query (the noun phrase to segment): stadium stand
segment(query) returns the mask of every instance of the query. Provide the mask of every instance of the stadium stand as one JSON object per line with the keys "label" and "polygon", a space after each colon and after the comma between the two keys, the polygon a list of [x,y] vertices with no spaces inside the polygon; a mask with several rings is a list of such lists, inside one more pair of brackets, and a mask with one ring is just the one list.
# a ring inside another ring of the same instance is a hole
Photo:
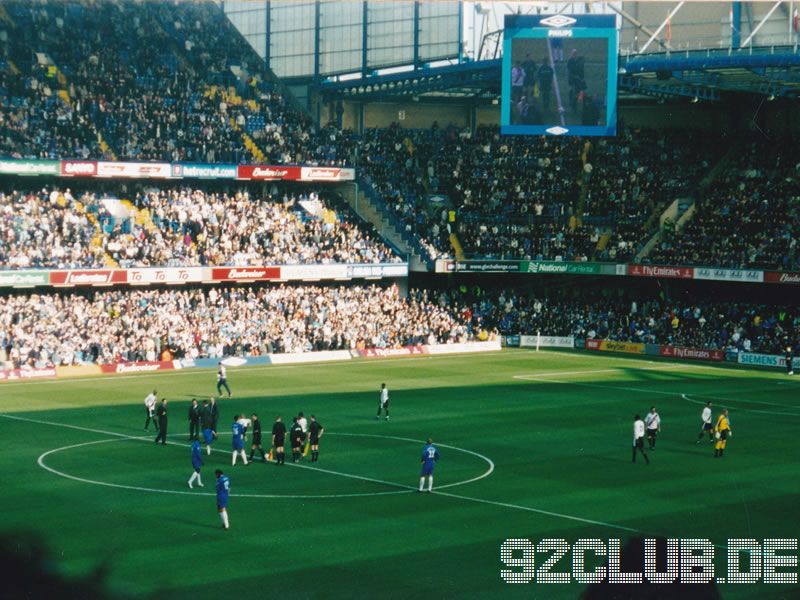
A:
{"label": "stadium stand", "polygon": [[10,362],[14,368],[180,358],[217,357],[236,355],[321,350],[392,347],[409,344],[446,342],[467,339],[466,328],[446,309],[431,302],[425,293],[412,290],[408,298],[401,297],[396,287],[372,285],[334,286],[281,286],[265,288],[219,288],[188,290],[107,291],[82,294],[24,294],[0,298],[0,362]]}
{"label": "stadium stand", "polygon": [[[455,256],[453,233],[466,257],[496,259],[630,260],[657,225],[655,217],[672,201],[686,195],[715,158],[713,138],[687,132],[628,130],[617,138],[589,143],[576,138],[554,140],[519,136],[501,137],[497,127],[480,126],[473,136],[471,131],[436,127],[429,130],[405,130],[395,125],[385,130],[369,130],[364,135],[361,164],[383,208],[431,259]],[[451,206],[433,206],[428,198],[442,193]]]}
{"label": "stadium stand", "polygon": [[88,158],[239,163],[346,164],[352,146],[350,136],[326,127],[317,131],[306,114],[288,103],[277,83],[214,3],[144,4],[105,2],[42,3],[8,2],[5,9],[15,27],[4,49],[5,60],[0,66],[3,103],[0,153],[15,157]]}
{"label": "stadium stand", "polygon": [[145,187],[128,196],[119,185],[110,192],[85,191],[75,197],[68,188],[44,188],[37,191],[0,193],[0,264],[4,268],[62,268],[225,265],[240,266],[272,264],[381,263],[401,260],[380,238],[370,225],[357,219],[338,196],[330,193],[283,191],[274,186],[271,194],[251,193],[245,189],[229,193],[177,186]]}
{"label": "stadium stand", "polygon": [[797,138],[789,134],[778,139],[774,136],[749,136],[708,192],[698,204],[694,215],[682,229],[665,233],[659,246],[648,258],[652,263],[698,265],[740,268],[764,268],[790,271],[800,269],[800,260],[795,233],[800,225],[800,212],[796,206],[800,197],[800,152]]}
{"label": "stadium stand", "polygon": [[470,332],[476,335],[480,330],[497,329],[502,335],[537,334],[553,336],[573,336],[578,339],[590,339],[670,345],[692,348],[773,354],[781,354],[800,323],[800,314],[790,304],[712,301],[705,299],[674,299],[614,288],[584,288],[573,290],[556,287],[538,290],[507,288],[482,290],[465,288],[438,292],[438,302],[450,306],[470,327]]}

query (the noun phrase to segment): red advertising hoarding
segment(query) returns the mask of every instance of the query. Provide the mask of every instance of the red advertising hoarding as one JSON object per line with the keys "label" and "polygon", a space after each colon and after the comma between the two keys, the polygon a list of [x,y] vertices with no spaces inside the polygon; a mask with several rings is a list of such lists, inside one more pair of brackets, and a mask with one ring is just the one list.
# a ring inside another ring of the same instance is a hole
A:
{"label": "red advertising hoarding", "polygon": [[174,361],[163,361],[159,362],[126,362],[120,363],[99,365],[103,374],[114,374],[135,373],[150,372],[166,370],[174,370],[175,366]]}
{"label": "red advertising hoarding", "polygon": [[800,285],[800,273],[794,272],[765,272],[763,281],[769,283],[791,284]]}
{"label": "red advertising hoarding", "polygon": [[257,165],[238,165],[237,179],[260,180],[301,180],[302,167],[297,166],[279,166]]}
{"label": "red advertising hoarding", "polygon": [[211,269],[212,276],[212,280],[217,281],[253,281],[276,280],[281,278],[281,267],[225,267],[224,268],[216,267]]}
{"label": "red advertising hoarding", "polygon": [[125,270],[111,269],[88,269],[86,270],[77,270],[55,271],[50,271],[50,284],[54,286],[98,286],[119,284],[123,284],[127,283],[127,273]]}
{"label": "red advertising hoarding", "polygon": [[62,160],[60,167],[62,176],[69,177],[96,177],[98,172],[97,161]]}

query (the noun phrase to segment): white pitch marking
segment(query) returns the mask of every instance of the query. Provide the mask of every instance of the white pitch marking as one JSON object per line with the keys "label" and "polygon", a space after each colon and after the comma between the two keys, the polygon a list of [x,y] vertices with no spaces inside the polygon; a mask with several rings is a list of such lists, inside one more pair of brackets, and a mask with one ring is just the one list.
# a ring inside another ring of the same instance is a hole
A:
{"label": "white pitch marking", "polygon": [[[464,485],[483,479],[491,475],[495,469],[495,465],[491,459],[479,453],[450,445],[437,443],[438,446],[475,456],[483,460],[488,463],[489,469],[481,475],[468,480],[437,486],[437,489],[442,489]],[[406,441],[414,443],[423,443],[419,440],[409,438],[394,436],[389,436],[374,434],[356,434],[352,433],[330,432],[334,435],[361,437],[370,437],[390,439],[394,439],[400,441]],[[306,465],[297,465],[301,467]]]}
{"label": "white pitch marking", "polygon": [[[565,375],[578,375],[602,373],[609,373],[616,372],[627,369],[627,367],[615,367],[615,368],[575,371],[561,371],[545,373],[536,373],[517,375],[513,376],[514,379],[528,380],[532,380],[536,378],[545,377]],[[659,367],[641,367],[635,370],[654,371],[681,369],[683,365],[668,365]]]}
{"label": "white pitch marking", "polygon": [[[149,440],[151,436],[134,436],[108,431],[5,414],[0,414],[2,416],[11,419],[74,429],[99,434],[116,436],[111,440],[103,440],[68,446],[49,451],[41,455],[38,462],[44,468],[58,475],[79,481],[112,487],[149,491],[158,491],[162,493],[172,493],[167,490],[154,490],[147,488],[117,484],[110,484],[80,478],[63,473],[46,466],[42,461],[44,457],[57,452],[82,446],[113,441],[130,440]],[[271,495],[249,494],[231,494],[238,497],[275,498],[321,498],[352,497],[406,493],[415,489],[413,486],[352,474],[296,463],[286,463],[292,466],[322,472],[329,474],[395,487],[403,489],[399,491],[350,494],[320,495]],[[495,467],[494,463],[487,457],[472,451],[444,444],[439,446],[479,457],[489,465],[487,471],[476,477],[463,481],[442,485],[440,489],[458,486],[480,480],[491,475]],[[409,438],[371,434],[365,434],[330,432],[330,435],[342,435],[354,437],[370,437],[390,439],[420,443],[420,441]],[[185,444],[171,441],[167,444],[185,447]],[[225,450],[213,448],[213,451],[228,454]],[[173,493],[188,494],[191,492],[179,491]]]}
{"label": "white pitch marking", "polygon": [[[733,408],[738,411],[769,415],[800,417],[800,413],[764,410],[748,409],[731,405],[727,399],[704,396],[700,394],[701,397],[715,399],[724,402],[726,406]],[[681,394],[681,397],[688,402],[697,404],[704,405],[704,401],[692,399],[689,394]]]}
{"label": "white pitch marking", "polygon": [[[78,426],[64,424],[4,414],[0,416],[21,421],[26,421],[60,427],[64,427],[115,436],[115,439],[89,442],[52,450],[45,453],[39,457],[39,465],[53,473],[76,481],[110,487],[150,492],[200,496],[214,496],[208,492],[191,492],[183,490],[166,490],[154,488],[148,488],[94,481],[59,472],[43,463],[43,459],[48,455],[63,450],[93,444],[107,443],[127,439],[149,439],[149,438],[129,436],[122,434]],[[536,508],[438,491],[448,486],[441,486],[432,493],[447,497],[462,500],[508,508],[594,525],[636,533],[644,533],[643,531],[624,526]],[[414,492],[416,488],[409,486],[387,482],[387,484],[405,488],[397,491],[359,494],[350,494],[319,496],[285,496],[230,494],[237,497],[290,498],[342,498],[362,496],[393,495]],[[486,477],[495,467],[491,462],[491,470],[478,478]],[[465,452],[478,455],[476,453],[460,449]],[[461,482],[456,485],[462,485],[467,482]],[[174,442],[168,442],[172,444],[181,445]],[[370,436],[376,434],[363,434]]]}
{"label": "white pitch marking", "polygon": [[638,529],[616,524],[584,518],[566,514],[514,504],[484,499],[465,496],[448,492],[441,492],[435,489],[432,493],[447,497],[508,508],[516,509],[578,522],[631,532],[641,534],[646,532]]}
{"label": "white pitch marking", "polygon": [[[149,436],[143,437],[126,436],[103,440],[80,443],[50,450],[42,454],[37,461],[42,468],[56,475],[79,482],[121,489],[170,494],[201,496],[214,496],[214,493],[206,492],[192,492],[184,490],[169,490],[105,482],[78,477],[55,469],[45,464],[44,459],[49,455],[76,448],[105,443],[136,440],[150,440]],[[413,487],[371,479],[367,480],[405,488],[401,490],[388,492],[377,492],[346,494],[310,495],[262,494],[250,494],[232,493],[230,496],[250,498],[278,498],[301,499],[326,498],[342,498],[402,494],[413,492]],[[350,475],[329,471],[325,471],[333,474],[348,476]],[[171,445],[182,445],[175,442],[167,442]],[[215,451],[227,454],[224,450],[215,449]]]}

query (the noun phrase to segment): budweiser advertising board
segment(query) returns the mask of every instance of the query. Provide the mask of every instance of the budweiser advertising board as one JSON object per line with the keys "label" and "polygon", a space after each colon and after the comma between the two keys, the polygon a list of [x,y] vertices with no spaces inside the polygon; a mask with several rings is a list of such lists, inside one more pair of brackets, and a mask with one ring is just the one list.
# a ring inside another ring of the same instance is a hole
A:
{"label": "budweiser advertising board", "polygon": [[789,284],[800,285],[800,273],[794,272],[764,272],[764,282],[771,283]]}
{"label": "budweiser advertising board", "polygon": [[165,370],[171,370],[175,369],[174,361],[163,361],[161,362],[129,362],[109,364],[100,365],[101,372],[105,374],[114,374],[137,373],[158,371]]}
{"label": "budweiser advertising board", "polygon": [[277,166],[255,165],[238,165],[237,179],[260,180],[301,180],[301,167],[293,166]]}
{"label": "budweiser advertising board", "polygon": [[225,267],[223,268],[212,268],[212,280],[217,281],[252,281],[273,280],[281,278],[281,271],[280,267]]}

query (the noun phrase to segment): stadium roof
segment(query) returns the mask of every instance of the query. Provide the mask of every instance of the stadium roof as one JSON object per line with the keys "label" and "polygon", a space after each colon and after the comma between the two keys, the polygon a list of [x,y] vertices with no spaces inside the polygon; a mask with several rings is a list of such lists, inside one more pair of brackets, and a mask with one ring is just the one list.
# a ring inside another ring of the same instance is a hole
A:
{"label": "stadium roof", "polygon": [[[800,97],[800,52],[797,46],[770,46],[741,49],[706,49],[620,57],[619,89],[621,97],[695,97],[699,99],[717,100],[725,93],[748,93],[771,97]],[[411,98],[438,99],[469,99],[482,103],[489,103],[500,96],[501,58],[439,67],[426,67],[410,71],[342,81],[324,81],[317,88],[327,99],[347,99],[365,102],[407,100]]]}

